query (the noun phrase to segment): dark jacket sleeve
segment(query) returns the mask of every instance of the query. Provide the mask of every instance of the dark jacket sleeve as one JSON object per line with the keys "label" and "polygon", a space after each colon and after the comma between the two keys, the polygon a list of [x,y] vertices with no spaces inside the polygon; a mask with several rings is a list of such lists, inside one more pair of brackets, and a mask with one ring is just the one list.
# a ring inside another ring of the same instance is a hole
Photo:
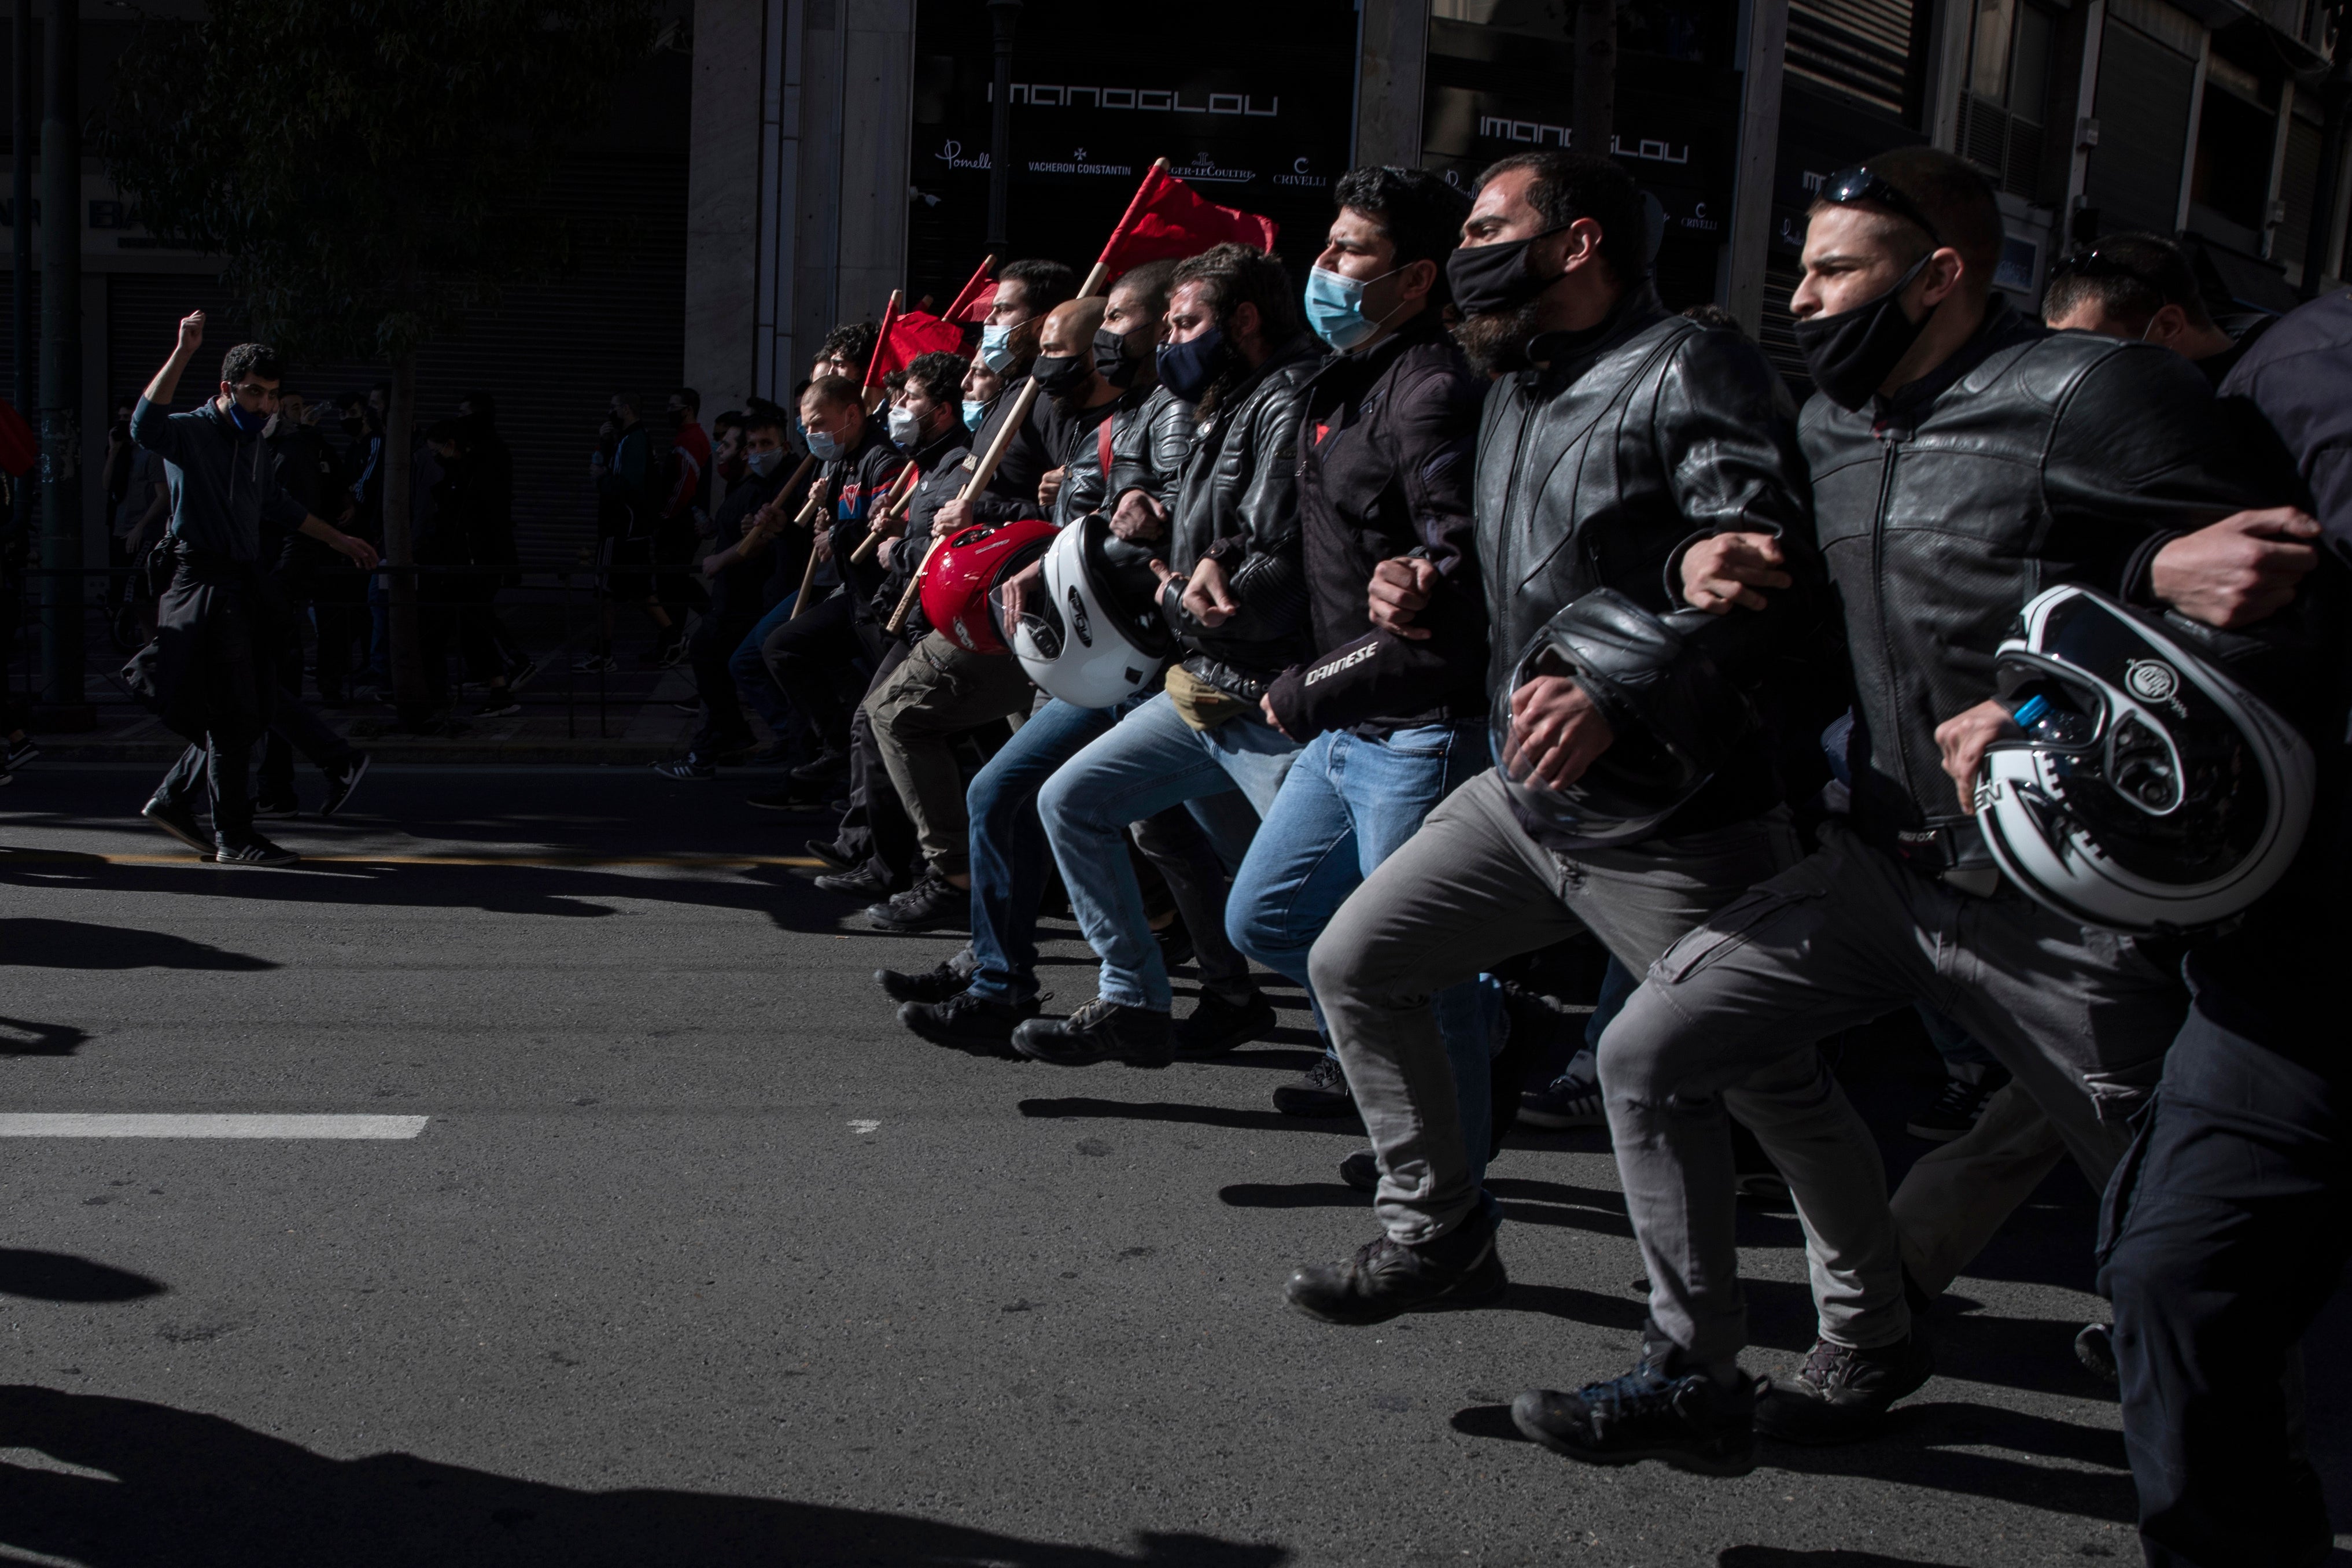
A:
{"label": "dark jacket sleeve", "polygon": [[[1692,531],[1689,543],[1727,532],[1766,532],[1780,541],[1793,586],[1769,593],[1763,611],[1742,609],[1684,624],[1677,657],[1706,660],[1728,680],[1753,685],[1776,657],[1812,648],[1820,634],[1829,598],[1813,530],[1809,470],[1799,444],[1794,407],[1783,384],[1756,345],[1730,330],[1707,330],[1687,336],[1660,389],[1655,435],[1670,491]],[[1667,605],[1682,608],[1679,549],[1668,563]]]}
{"label": "dark jacket sleeve", "polygon": [[183,431],[173,423],[167,411],[156,405],[142,396],[135,405],[130,427],[133,442],[140,446],[155,453],[169,462],[181,463]]}
{"label": "dark jacket sleeve", "polygon": [[1139,419],[1114,440],[1113,470],[1106,492],[1106,507],[1112,507],[1128,490],[1140,490],[1164,507],[1173,507],[1180,475],[1197,431],[1194,406],[1180,400],[1163,387],[1148,399]]}
{"label": "dark jacket sleeve", "polygon": [[2058,413],[2043,465],[2042,491],[2049,521],[2042,550],[2045,583],[2073,582],[2128,598],[2143,597],[2148,567],[2164,542],[2242,509],[2264,504],[2258,456],[2231,436],[2204,375],[2179,354],[2152,345],[2122,345],[2078,376]]}
{"label": "dark jacket sleeve", "polygon": [[1211,647],[1221,640],[1255,643],[1271,642],[1305,631],[1309,607],[1303,566],[1297,501],[1298,442],[1304,407],[1298,378],[1285,374],[1239,413],[1217,458],[1219,465],[1236,464],[1246,472],[1240,489],[1220,510],[1213,525],[1220,530],[1200,555],[1220,560],[1237,613],[1213,629],[1201,622],[1181,604],[1181,584],[1171,582],[1163,591],[1162,602],[1169,623],[1188,640]]}
{"label": "dark jacket sleeve", "polygon": [[1475,540],[1472,483],[1485,386],[1473,377],[1449,369],[1429,371],[1398,385],[1386,402],[1384,435],[1393,443],[1399,483],[1418,542],[1412,552],[1433,561],[1439,576],[1429,605],[1415,620],[1431,636],[1410,640],[1376,629],[1286,673],[1267,694],[1285,731],[1299,739],[1325,730],[1346,728],[1376,716],[1426,712],[1482,685],[1486,656],[1486,615]]}

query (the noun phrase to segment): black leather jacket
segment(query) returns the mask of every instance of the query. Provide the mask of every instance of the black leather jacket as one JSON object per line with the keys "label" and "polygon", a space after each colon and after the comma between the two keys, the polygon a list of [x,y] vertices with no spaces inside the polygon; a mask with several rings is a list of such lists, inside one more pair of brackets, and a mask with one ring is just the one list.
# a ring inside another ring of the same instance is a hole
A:
{"label": "black leather jacket", "polygon": [[1128,491],[1139,489],[1172,512],[1181,470],[1199,425],[1194,405],[1179,399],[1166,386],[1153,387],[1133,422],[1115,426],[1112,474],[1104,509],[1114,509],[1117,500]]}
{"label": "black leather jacket", "polygon": [[[1654,615],[1688,608],[1680,594],[1679,557],[1687,544],[1725,530],[1771,533],[1781,540],[1796,586],[1769,596],[1769,609],[1713,617],[1681,642],[1677,678],[1654,682],[1661,690],[1720,680],[1753,688],[1779,670],[1781,657],[1811,647],[1823,613],[1808,483],[1790,397],[1758,348],[1738,333],[1668,315],[1647,285],[1625,298],[1609,319],[1588,332],[1548,334],[1528,346],[1538,367],[1504,377],[1486,397],[1475,484],[1477,549],[1492,626],[1488,691],[1507,686],[1532,638],[1570,604],[1598,589],[1615,589]],[[1768,810],[1782,798],[1769,735],[1762,727],[1739,740],[1706,786],[1658,830],[1663,838],[1722,826]],[[1604,715],[1617,729],[1643,723],[1636,682],[1631,706]],[[1526,821],[1540,842],[1553,835]]]}
{"label": "black leather jacket", "polygon": [[1297,500],[1301,392],[1321,361],[1317,341],[1303,333],[1274,352],[1253,374],[1225,393],[1199,431],[1182,466],[1171,518],[1168,563],[1180,579],[1188,578],[1199,560],[1213,557],[1223,567],[1237,614],[1211,629],[1181,607],[1181,582],[1171,582],[1161,596],[1162,613],[1192,655],[1183,662],[1189,674],[1254,702],[1284,669],[1314,653],[1303,564]]}
{"label": "black leather jacket", "polygon": [[1980,329],[1953,358],[1895,398],[1851,413],[1816,395],[1800,421],[1804,452],[1811,465],[1820,545],[1843,604],[1857,695],[1853,770],[1855,822],[1864,833],[1933,873],[1981,858],[1972,819],[1963,813],[1934,736],[1937,725],[1995,695],[1993,655],[2021,607],[2042,589],[2070,581],[2143,601],[2147,564],[2167,539],[2261,501],[2252,454],[2234,451],[2204,374],[2171,350],[2079,333],[2052,333],[1995,299]]}

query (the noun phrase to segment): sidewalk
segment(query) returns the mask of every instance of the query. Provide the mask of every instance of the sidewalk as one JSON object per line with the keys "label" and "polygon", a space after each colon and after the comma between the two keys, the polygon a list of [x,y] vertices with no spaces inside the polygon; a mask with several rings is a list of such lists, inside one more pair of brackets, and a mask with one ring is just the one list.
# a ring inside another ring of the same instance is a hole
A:
{"label": "sidewalk", "polygon": [[[698,720],[672,705],[695,700],[691,674],[683,664],[668,669],[616,672],[606,677],[600,736],[596,677],[546,670],[522,692],[523,712],[503,718],[476,719],[463,716],[480,703],[478,689],[468,689],[457,706],[457,735],[422,737],[400,732],[389,704],[363,704],[341,711],[319,710],[331,727],[383,763],[644,765],[687,750]],[[185,744],[143,709],[127,702],[109,682],[96,681],[90,695],[97,706],[98,727],[73,733],[35,730],[45,759],[168,763]]]}

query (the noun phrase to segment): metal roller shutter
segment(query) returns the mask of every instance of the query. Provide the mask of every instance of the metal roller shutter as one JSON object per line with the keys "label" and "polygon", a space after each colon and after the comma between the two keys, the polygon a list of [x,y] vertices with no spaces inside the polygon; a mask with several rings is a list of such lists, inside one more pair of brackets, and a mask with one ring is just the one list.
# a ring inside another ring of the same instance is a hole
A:
{"label": "metal roller shutter", "polygon": [[2136,29],[2110,19],[2102,44],[2096,105],[2100,140],[2089,161],[2087,195],[2105,232],[2141,230],[2168,235],[2176,233],[2196,62]]}
{"label": "metal roller shutter", "polygon": [[2272,252],[2273,258],[2284,264],[2290,280],[2300,282],[2315,202],[2324,141],[2323,129],[2296,117],[2289,122],[2280,191],[2284,210]]}
{"label": "metal roller shutter", "polygon": [[1786,65],[1789,74],[1812,80],[1900,119],[1906,117],[1912,89],[1914,0],[1795,0],[1790,10]]}
{"label": "metal roller shutter", "polygon": [[[682,374],[685,244],[683,152],[676,161],[641,160],[566,171],[554,198],[581,237],[579,267],[568,277],[513,289],[499,307],[469,312],[462,335],[431,344],[418,356],[419,424],[451,414],[467,392],[488,391],[498,401],[499,431],[515,453],[517,541],[523,564],[541,569],[575,563],[593,539],[594,504],[586,474],[587,457],[614,392],[633,394],[659,449],[666,444],[663,402]],[[200,307],[212,316],[206,344],[226,347],[249,335],[244,313],[213,276],[117,274],[109,290],[109,392],[136,392],[170,351],[180,316]],[[335,396],[389,378],[382,362],[347,361],[291,366],[289,380],[316,396]],[[194,406],[214,385],[213,367],[200,363],[183,383],[179,406]]]}

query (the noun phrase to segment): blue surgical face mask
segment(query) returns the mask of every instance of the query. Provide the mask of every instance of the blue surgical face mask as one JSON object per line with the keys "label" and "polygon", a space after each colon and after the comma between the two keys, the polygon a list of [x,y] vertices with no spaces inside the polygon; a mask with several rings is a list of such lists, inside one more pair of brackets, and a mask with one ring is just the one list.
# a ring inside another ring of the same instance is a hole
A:
{"label": "blue surgical face mask", "polygon": [[[1303,298],[1310,329],[1331,347],[1344,354],[1375,336],[1387,318],[1370,319],[1363,313],[1363,298],[1371,280],[1359,280],[1317,266],[1310,270]],[[1396,268],[1381,277],[1394,276]]]}
{"label": "blue surgical face mask", "polygon": [[1167,342],[1157,346],[1156,361],[1160,381],[1175,396],[1184,402],[1198,402],[1215,382],[1224,364],[1226,347],[1221,328],[1213,326],[1197,336],[1182,342]]}
{"label": "blue surgical face mask", "polygon": [[781,463],[784,455],[781,450],[746,452],[744,460],[749,470],[757,476],[763,478],[773,473]]}
{"label": "blue surgical face mask", "polygon": [[986,402],[968,400],[961,402],[961,413],[963,422],[968,430],[976,432],[984,419],[987,408]]}
{"label": "blue surgical face mask", "polygon": [[261,431],[269,419],[268,413],[247,412],[232,395],[227,401],[227,412],[236,429],[243,434],[251,434]]}
{"label": "blue surgical face mask", "polygon": [[1011,340],[1017,327],[989,324],[984,326],[979,352],[982,361],[999,375],[1006,374],[1015,363],[1018,357]]}
{"label": "blue surgical face mask", "polygon": [[807,434],[807,440],[811,453],[821,461],[829,462],[837,460],[845,455],[845,444],[832,435],[811,429]]}

